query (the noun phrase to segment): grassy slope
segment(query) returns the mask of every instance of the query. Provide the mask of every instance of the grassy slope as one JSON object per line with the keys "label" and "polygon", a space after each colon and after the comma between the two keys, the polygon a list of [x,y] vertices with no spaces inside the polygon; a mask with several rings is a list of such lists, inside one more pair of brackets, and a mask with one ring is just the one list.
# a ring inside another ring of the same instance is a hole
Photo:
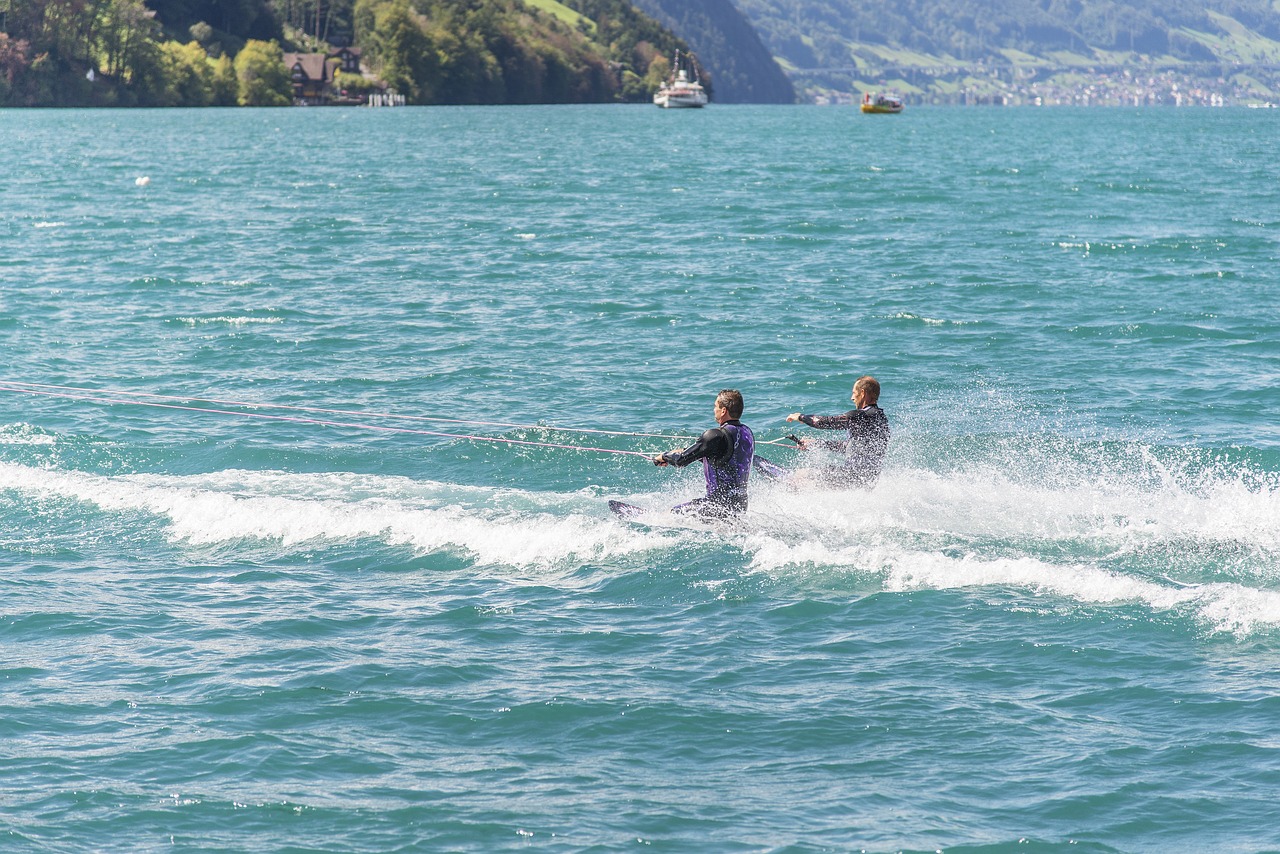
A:
{"label": "grassy slope", "polygon": [[576,29],[586,22],[586,26],[589,33],[594,35],[596,28],[595,22],[555,0],[524,0],[526,5],[544,12]]}

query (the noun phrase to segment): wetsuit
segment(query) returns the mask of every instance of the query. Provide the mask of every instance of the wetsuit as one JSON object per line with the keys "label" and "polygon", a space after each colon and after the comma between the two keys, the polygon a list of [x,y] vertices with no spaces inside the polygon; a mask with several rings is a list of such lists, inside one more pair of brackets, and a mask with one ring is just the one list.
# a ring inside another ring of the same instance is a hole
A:
{"label": "wetsuit", "polygon": [[682,467],[698,460],[703,460],[707,496],[673,507],[674,512],[722,518],[747,510],[747,487],[755,445],[752,430],[737,420],[731,420],[718,427],[707,430],[696,442],[683,451],[663,453],[660,458],[668,464]]}
{"label": "wetsuit", "polygon": [[882,409],[874,403],[860,409],[853,409],[842,415],[830,416],[801,415],[799,420],[811,427],[823,430],[846,430],[847,438],[843,440],[823,442],[824,447],[842,454],[840,461],[828,467],[824,473],[833,485],[870,487],[878,480],[888,448],[890,433],[887,417]]}

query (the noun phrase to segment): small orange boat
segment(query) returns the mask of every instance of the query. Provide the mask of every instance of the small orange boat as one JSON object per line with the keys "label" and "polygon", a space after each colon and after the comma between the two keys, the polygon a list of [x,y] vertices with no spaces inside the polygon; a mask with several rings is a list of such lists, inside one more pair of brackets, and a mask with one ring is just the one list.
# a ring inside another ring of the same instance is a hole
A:
{"label": "small orange boat", "polygon": [[874,95],[870,92],[866,92],[861,105],[861,113],[879,113],[894,114],[902,112],[904,106],[902,100],[896,96],[888,94],[878,93]]}

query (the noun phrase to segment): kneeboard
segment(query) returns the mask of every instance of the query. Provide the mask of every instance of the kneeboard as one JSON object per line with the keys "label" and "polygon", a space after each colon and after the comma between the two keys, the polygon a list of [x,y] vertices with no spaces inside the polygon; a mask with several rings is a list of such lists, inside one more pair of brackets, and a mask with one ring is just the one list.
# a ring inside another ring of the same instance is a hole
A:
{"label": "kneeboard", "polygon": [[615,514],[622,518],[634,518],[647,512],[646,508],[615,500],[608,500],[609,509]]}
{"label": "kneeboard", "polygon": [[693,514],[685,514],[678,512],[677,508],[656,510],[626,503],[621,501],[609,500],[608,504],[611,512],[620,518],[647,529],[673,529],[689,531],[707,531],[710,524],[713,531],[717,527],[714,523],[721,521]]}
{"label": "kneeboard", "polygon": [[788,477],[793,471],[784,467],[762,457],[756,456],[753,459],[753,469],[768,479],[780,479]]}

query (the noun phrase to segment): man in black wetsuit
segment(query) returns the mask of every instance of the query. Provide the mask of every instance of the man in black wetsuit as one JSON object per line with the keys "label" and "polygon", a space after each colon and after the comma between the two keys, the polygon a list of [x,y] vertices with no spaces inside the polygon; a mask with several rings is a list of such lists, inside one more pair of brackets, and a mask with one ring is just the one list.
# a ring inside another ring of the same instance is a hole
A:
{"label": "man in black wetsuit", "polygon": [[[840,440],[798,440],[802,450],[820,448],[839,453],[839,458],[816,473],[829,486],[870,488],[878,480],[888,448],[890,430],[886,414],[877,404],[881,386],[872,376],[862,376],[853,386],[852,399],[856,408],[841,415],[829,416],[806,415],[798,412],[787,415],[787,422],[800,422],[817,429],[846,431],[846,437]],[[757,457],[757,468],[767,475],[775,477],[789,474],[786,470]]]}
{"label": "man in black wetsuit", "polygon": [[739,420],[745,406],[740,391],[727,389],[719,392],[716,398],[714,412],[718,426],[708,430],[694,443],[682,451],[668,451],[653,458],[654,465],[682,467],[698,460],[703,461],[707,494],[705,498],[698,498],[672,508],[674,512],[713,518],[727,518],[747,509],[747,487],[754,451],[754,437],[751,430]]}

